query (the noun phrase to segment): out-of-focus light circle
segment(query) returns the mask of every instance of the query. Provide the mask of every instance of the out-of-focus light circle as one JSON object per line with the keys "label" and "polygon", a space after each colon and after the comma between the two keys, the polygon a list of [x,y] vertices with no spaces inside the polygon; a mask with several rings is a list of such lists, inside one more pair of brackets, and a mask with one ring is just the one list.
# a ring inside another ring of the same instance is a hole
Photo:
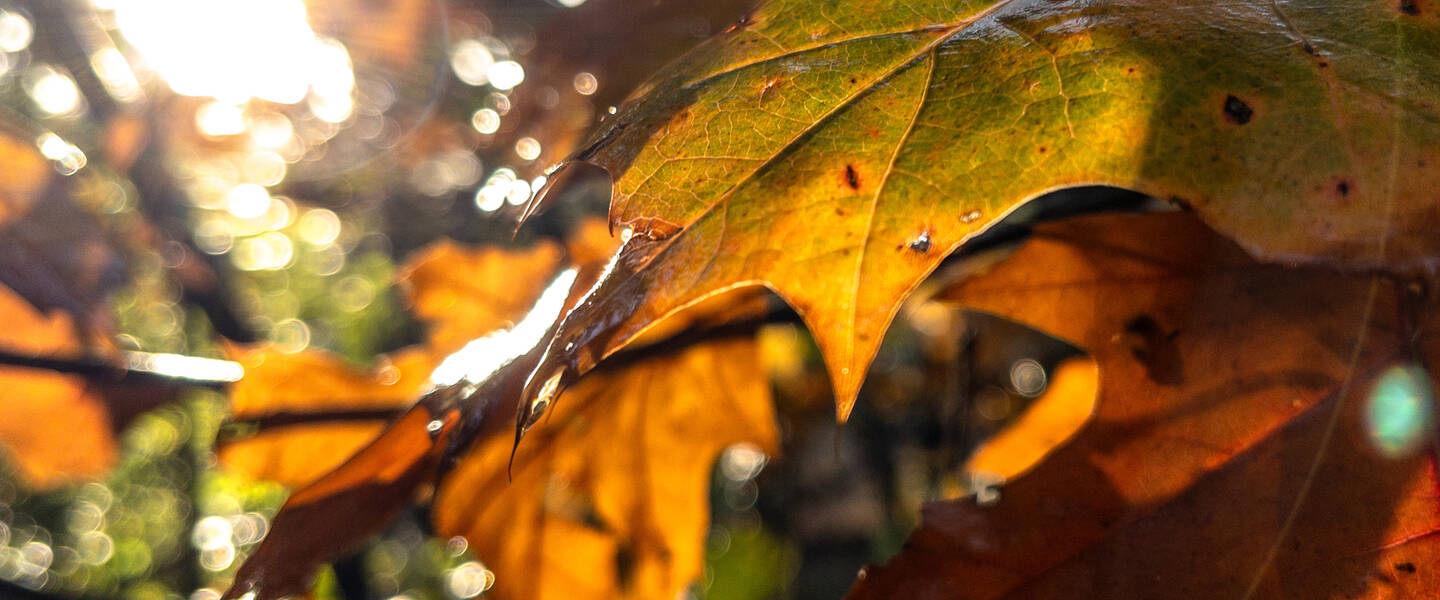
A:
{"label": "out-of-focus light circle", "polygon": [[488,135],[496,133],[501,125],[501,118],[498,112],[490,108],[483,108],[473,112],[471,120],[472,126],[480,133]]}
{"label": "out-of-focus light circle", "polygon": [[577,7],[584,4],[587,0],[556,0],[559,4],[563,6],[568,8],[572,8]]}
{"label": "out-of-focus light circle", "polygon": [[493,212],[500,209],[504,205],[508,188],[488,183],[477,190],[474,202],[479,210],[486,212]]}
{"label": "out-of-focus light circle", "polygon": [[451,50],[450,61],[451,66],[459,79],[466,84],[474,86],[484,85],[489,79],[489,71],[495,62],[492,54],[484,44],[474,39],[466,39],[458,41]]}
{"label": "out-of-focus light circle", "polygon": [[487,71],[488,83],[497,90],[510,90],[517,86],[524,81],[525,75],[523,67],[515,61],[500,61],[491,65]]}
{"label": "out-of-focus light circle", "polygon": [[598,79],[592,73],[586,72],[581,72],[575,75],[573,82],[574,88],[580,95],[593,95],[598,89]]}
{"label": "out-of-focus light circle", "polygon": [[87,159],[84,153],[77,147],[67,142],[54,133],[44,133],[36,141],[37,147],[41,154],[52,161],[57,171],[66,176],[74,174],[86,165]]}
{"label": "out-of-focus light circle", "polygon": [[266,150],[249,153],[245,158],[242,167],[245,178],[251,182],[263,186],[275,186],[284,179],[287,169],[285,161],[278,153]]}
{"label": "out-of-focus light circle", "polygon": [[257,218],[265,214],[271,207],[272,199],[268,191],[263,187],[257,184],[248,183],[237,185],[226,194],[226,210],[236,217],[246,219]]}
{"label": "out-of-focus light circle", "polygon": [[1385,456],[1393,458],[1408,457],[1423,449],[1435,433],[1435,390],[1429,373],[1418,364],[1393,366],[1382,373],[1369,392],[1365,409],[1366,430],[1373,445]]}
{"label": "out-of-focus light circle", "polygon": [[249,129],[253,143],[261,148],[276,149],[286,146],[294,138],[294,129],[289,119],[283,115],[276,113],[266,113],[255,117],[249,121]]}
{"label": "out-of-focus light circle", "polygon": [[344,311],[351,312],[356,312],[370,305],[376,294],[375,285],[366,278],[356,275],[350,275],[337,282],[334,288],[334,296],[337,307]]}
{"label": "out-of-focus light circle", "polygon": [[349,95],[343,96],[311,96],[308,102],[309,109],[312,114],[323,121],[336,124],[345,122],[353,113],[354,105],[353,100]]}
{"label": "out-of-focus light circle", "polygon": [[311,245],[322,246],[333,243],[339,236],[341,232],[341,223],[338,216],[334,212],[327,209],[318,208],[306,211],[297,222],[297,232],[301,240]]}
{"label": "out-of-focus light circle", "polygon": [[196,523],[191,533],[191,542],[194,547],[203,551],[217,548],[231,544],[232,528],[228,520],[223,517],[211,515],[203,518]]}
{"label": "out-of-focus light circle", "polygon": [[235,265],[242,270],[251,271],[280,269],[289,265],[294,256],[293,245],[288,237],[278,232],[268,232],[258,236],[243,240],[237,244],[230,256]]}
{"label": "out-of-focus light circle", "polygon": [[212,571],[218,571],[226,569],[233,563],[236,556],[235,546],[228,543],[227,544],[214,548],[202,550],[199,557],[201,565],[206,569]]}
{"label": "out-of-focus light circle", "polygon": [[231,249],[234,243],[234,236],[227,225],[219,219],[206,219],[198,225],[194,234],[196,246],[203,252],[213,255],[223,254]]}
{"label": "out-of-focus light circle", "polygon": [[82,99],[79,89],[72,77],[66,72],[47,65],[39,65],[29,70],[26,75],[25,86],[28,94],[39,109],[51,116],[72,115],[80,109]]}
{"label": "out-of-focus light circle", "polygon": [[305,349],[309,346],[311,338],[311,331],[307,324],[298,319],[287,319],[276,324],[272,330],[272,338],[277,349],[285,353],[296,353]]}
{"label": "out-of-focus light circle", "polygon": [[448,539],[446,543],[446,552],[452,556],[461,556],[468,548],[468,540],[462,536],[455,536]]}
{"label": "out-of-focus light circle", "polygon": [[211,588],[201,588],[196,590],[189,596],[188,600],[219,600],[221,596],[220,592]]}
{"label": "out-of-focus light circle", "polygon": [[127,102],[139,99],[141,92],[139,83],[125,56],[116,47],[107,47],[97,51],[91,56],[90,63],[92,68],[108,92],[115,98],[123,102]]}
{"label": "out-of-focus light circle", "polygon": [[455,598],[464,599],[473,598],[488,590],[495,583],[495,574],[480,563],[475,561],[469,561],[449,570],[444,577],[447,591]]}
{"label": "out-of-focus light circle", "polygon": [[728,480],[736,482],[748,481],[758,475],[767,463],[767,455],[757,446],[750,443],[742,442],[727,447],[722,453],[720,459],[720,471]]}
{"label": "out-of-focus light circle", "polygon": [[523,180],[516,180],[510,184],[510,187],[505,197],[507,202],[512,205],[522,205],[529,201],[532,195],[529,183]]}
{"label": "out-of-focus light circle", "polygon": [[508,95],[498,92],[493,92],[487,98],[490,103],[499,116],[504,116],[512,109],[512,103]]}
{"label": "out-of-focus light circle", "polygon": [[105,533],[98,531],[93,531],[81,535],[76,542],[76,549],[81,561],[91,565],[101,565],[105,563],[113,556],[114,548],[113,540]]}
{"label": "out-of-focus light circle", "polygon": [[0,10],[0,51],[12,53],[21,51],[28,47],[33,38],[33,25],[24,15],[11,11]]}
{"label": "out-of-focus light circle", "polygon": [[243,106],[226,102],[213,101],[200,106],[197,110],[195,116],[196,128],[204,135],[211,137],[218,137],[236,135],[244,132],[246,128]]}
{"label": "out-of-focus light circle", "polygon": [[1010,371],[1011,386],[1018,393],[1024,396],[1033,397],[1040,395],[1045,389],[1047,385],[1047,377],[1044,367],[1034,360],[1027,358],[1019,360],[1012,364]]}
{"label": "out-of-focus light circle", "polygon": [[540,143],[532,137],[523,137],[516,141],[514,149],[517,155],[522,159],[528,161],[534,160],[540,156],[542,149]]}

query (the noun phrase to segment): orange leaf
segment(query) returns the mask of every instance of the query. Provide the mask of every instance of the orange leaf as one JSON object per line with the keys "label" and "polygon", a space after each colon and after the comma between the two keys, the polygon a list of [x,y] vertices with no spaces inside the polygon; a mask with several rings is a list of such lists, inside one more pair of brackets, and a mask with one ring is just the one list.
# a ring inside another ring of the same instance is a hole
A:
{"label": "orange leaf", "polygon": [[[0,404],[0,444],[16,463],[23,478],[34,487],[44,489],[75,481],[96,478],[106,473],[116,460],[117,453],[111,415],[99,390],[89,385],[84,377],[27,368],[0,367],[0,388],[5,390],[5,401]],[[6,351],[38,356],[78,356],[82,349],[74,323],[64,314],[43,315],[11,290],[0,286],[0,314],[6,315],[6,326],[0,329],[0,344]]]}
{"label": "orange leaf", "polygon": [[[1408,355],[1416,311],[1405,308],[1413,299],[1398,286],[1368,277],[1261,265],[1186,214],[1101,216],[1042,226],[1027,246],[989,272],[958,284],[945,297],[1047,331],[1087,349],[1101,368],[1098,408],[1091,424],[1028,474],[1001,489],[999,504],[982,508],[967,500],[927,505],[920,527],[888,565],[866,571],[849,594],[854,598],[1164,597],[1169,598],[1329,597],[1366,598],[1419,597],[1439,590],[1440,524],[1435,458],[1432,454],[1386,455],[1367,432],[1365,394],[1377,374]],[[1424,338],[1427,362],[1437,357],[1434,338]]]}
{"label": "orange leaf", "polygon": [[485,439],[462,461],[441,487],[432,513],[439,531],[464,536],[497,577],[492,594],[497,600],[563,598],[674,598],[699,576],[708,521],[708,483],[715,459],[725,447],[746,441],[772,453],[777,445],[768,383],[763,376],[754,339],[737,337],[700,343],[680,351],[599,369],[562,395],[553,411],[533,429],[516,454],[512,480],[506,481],[511,442],[505,438]]}
{"label": "orange leaf", "polygon": [[333,355],[316,350],[289,355],[267,346],[245,349],[234,347],[229,350],[230,357],[245,366],[245,377],[230,388],[231,420],[249,421],[260,428],[254,436],[225,442],[218,451],[219,462],[227,469],[261,479],[270,479],[292,488],[303,486],[325,474],[379,435],[387,423],[414,401],[437,361],[431,354],[415,349],[403,350],[368,372],[355,369]]}

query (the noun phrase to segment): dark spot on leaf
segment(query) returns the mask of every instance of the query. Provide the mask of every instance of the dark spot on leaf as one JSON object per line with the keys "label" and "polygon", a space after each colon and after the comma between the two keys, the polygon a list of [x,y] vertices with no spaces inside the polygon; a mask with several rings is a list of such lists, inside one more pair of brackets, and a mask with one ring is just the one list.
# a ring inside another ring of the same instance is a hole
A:
{"label": "dark spot on leaf", "polygon": [[1342,180],[1336,184],[1336,191],[1343,197],[1348,196],[1350,189],[1350,185],[1348,181]]}
{"label": "dark spot on leaf", "polygon": [[1129,320],[1124,327],[1125,338],[1132,354],[1144,367],[1148,377],[1157,383],[1164,385],[1178,385],[1183,382],[1183,363],[1175,338],[1180,334],[1178,330],[1168,332],[1150,315],[1139,315]]}
{"label": "dark spot on leaf", "polygon": [[846,164],[844,175],[846,184],[846,185],[853,190],[859,190],[861,183],[858,174],[853,165]]}
{"label": "dark spot on leaf", "polygon": [[1223,107],[1224,114],[1228,120],[1239,125],[1247,124],[1252,119],[1254,112],[1252,108],[1246,103],[1234,95],[1227,95]]}
{"label": "dark spot on leaf", "polygon": [[1414,16],[1418,16],[1420,13],[1420,9],[1417,0],[1401,0],[1399,7],[1400,11],[1407,15]]}
{"label": "dark spot on leaf", "polygon": [[1416,566],[1410,562],[1402,562],[1394,565],[1396,570],[1402,572],[1409,574],[1413,574],[1417,572]]}
{"label": "dark spot on leaf", "polygon": [[841,208],[835,208],[834,212],[838,216],[845,216],[847,213]]}
{"label": "dark spot on leaf", "polygon": [[634,549],[627,544],[623,544],[617,549],[615,558],[616,578],[618,586],[621,590],[629,590],[634,581],[634,573],[636,565],[636,557]]}
{"label": "dark spot on leaf", "polygon": [[858,80],[857,79],[856,77],[852,77],[849,79],[849,83],[852,84],[856,84]]}
{"label": "dark spot on leaf", "polygon": [[1311,55],[1315,55],[1316,53],[1314,46],[1308,42],[1303,42],[1302,48],[1304,52]]}
{"label": "dark spot on leaf", "polygon": [[932,245],[929,232],[922,232],[921,234],[907,244],[907,247],[912,251],[923,254],[929,251]]}
{"label": "dark spot on leaf", "polygon": [[1327,61],[1322,60],[1317,63],[1320,68],[1324,68],[1329,66],[1329,65],[1328,61]]}
{"label": "dark spot on leaf", "polygon": [[1041,146],[1038,148],[1038,152],[1042,154],[1047,152],[1048,148],[1045,146]]}
{"label": "dark spot on leaf", "polygon": [[1127,69],[1127,74],[1132,74],[1136,73],[1136,68],[1134,67],[1130,67],[1128,68]]}

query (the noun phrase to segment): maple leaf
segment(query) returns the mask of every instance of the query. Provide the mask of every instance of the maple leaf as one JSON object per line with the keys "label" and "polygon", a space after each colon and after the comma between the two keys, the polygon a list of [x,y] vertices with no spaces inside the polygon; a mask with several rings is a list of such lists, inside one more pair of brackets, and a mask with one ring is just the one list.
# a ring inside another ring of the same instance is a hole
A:
{"label": "maple leaf", "polygon": [[[927,504],[921,524],[900,553],[883,566],[865,570],[850,598],[1213,597],[1417,597],[1435,592],[1440,554],[1433,413],[1416,391],[1397,394],[1420,403],[1407,415],[1366,394],[1393,366],[1419,360],[1433,365],[1440,346],[1426,331],[1434,310],[1406,285],[1371,276],[1261,265],[1187,214],[1091,217],[1042,226],[1019,252],[979,276],[956,283],[941,298],[1032,326],[1086,348],[1100,369],[1099,396],[1091,423],[1027,474],[1001,488],[998,504],[982,507],[969,499]],[[1434,389],[1428,377],[1410,384]]]}
{"label": "maple leaf", "polygon": [[[757,363],[754,339],[732,333],[673,349],[675,353],[649,352],[606,369],[561,397],[562,409],[539,427],[543,440],[527,445],[516,458],[513,483],[506,479],[512,445],[502,426],[513,414],[495,410],[494,399],[516,395],[539,353],[517,357],[491,373],[459,413],[438,410],[426,400],[446,395],[449,388],[425,382],[426,367],[451,360],[518,321],[561,264],[561,251],[551,243],[525,250],[469,249],[444,241],[423,252],[403,272],[402,281],[417,315],[430,324],[426,346],[402,350],[376,369],[364,372],[316,351],[288,357],[262,348],[246,351],[247,376],[231,394],[236,418],[259,422],[262,431],[250,440],[228,443],[220,455],[226,466],[300,487],[277,515],[271,535],[239,572],[228,598],[254,590],[263,599],[302,591],[309,574],[321,561],[355,547],[412,501],[418,487],[444,473],[432,511],[439,532],[466,536],[499,576],[494,593],[500,598],[530,596],[672,598],[699,575],[708,516],[707,491],[712,462],[723,448],[744,441],[770,452],[777,446],[768,387]],[[614,244],[601,224],[583,225],[565,253],[598,269]],[[681,322],[699,326],[755,311],[753,301],[728,300]],[[412,404],[423,392],[426,398],[384,429],[373,417]],[[346,414],[363,416],[317,428],[314,421]],[[474,443],[473,449],[448,466],[447,453]],[[570,549],[562,554],[538,554],[541,547]],[[265,419],[288,426],[265,430]]]}
{"label": "maple leaf", "polygon": [[1307,261],[1415,272],[1434,262],[1440,216],[1432,193],[1440,183],[1440,113],[1430,99],[1440,92],[1440,13],[1409,3],[1380,2],[1329,4],[1282,1],[1134,0],[1098,3],[1075,0],[906,0],[888,3],[774,0],[667,68],[639,90],[573,159],[601,166],[613,175],[612,225],[633,232],[604,283],[558,330],[527,394],[533,399],[586,371],[657,321],[711,294],[740,286],[767,285],[797,310],[822,348],[843,420],[899,303],[944,257],[1022,202],[1061,187],[1104,183],[1191,206],[1207,223],[1266,260]]}

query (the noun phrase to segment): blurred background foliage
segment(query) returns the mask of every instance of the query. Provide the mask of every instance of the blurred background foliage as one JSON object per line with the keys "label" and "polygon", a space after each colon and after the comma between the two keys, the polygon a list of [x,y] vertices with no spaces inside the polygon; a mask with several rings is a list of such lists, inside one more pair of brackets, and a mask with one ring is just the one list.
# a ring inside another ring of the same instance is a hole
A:
{"label": "blurred background foliage", "polygon": [[[359,365],[420,338],[391,284],[397,266],[415,249],[445,236],[467,243],[524,244],[540,236],[561,237],[582,215],[604,212],[607,181],[583,184],[512,239],[513,220],[558,160],[655,68],[745,15],[748,0],[0,0],[0,150],[7,165],[0,179],[0,280],[41,313],[69,315],[84,342],[75,364],[144,352],[222,358],[221,341],[270,342],[283,351],[326,348]],[[802,327],[781,323],[761,331],[763,353],[778,394],[784,452],[765,463],[744,447],[722,455],[714,475],[707,569],[690,594],[719,600],[840,597],[862,566],[896,552],[926,499],[985,488],[960,468],[968,451],[1044,392],[1047,375],[1076,349],[1011,324],[921,303],[906,310],[883,350],[851,423],[836,429],[828,386],[817,351]],[[225,419],[223,385],[181,385],[178,392],[104,396],[116,429],[116,460],[106,475],[42,482],[26,475],[14,451],[0,459],[0,598],[214,599],[261,536],[287,491],[276,484],[245,480],[217,469],[212,449]],[[333,565],[315,585],[314,598],[437,600],[480,596],[495,578],[462,539],[436,539],[420,507],[356,556]],[[96,452],[91,432],[77,430],[61,452]],[[37,401],[10,387],[2,402],[13,407]],[[64,432],[71,414],[57,409],[43,418]],[[12,364],[3,377],[34,377],[36,369]],[[232,362],[207,367],[218,381]]]}

